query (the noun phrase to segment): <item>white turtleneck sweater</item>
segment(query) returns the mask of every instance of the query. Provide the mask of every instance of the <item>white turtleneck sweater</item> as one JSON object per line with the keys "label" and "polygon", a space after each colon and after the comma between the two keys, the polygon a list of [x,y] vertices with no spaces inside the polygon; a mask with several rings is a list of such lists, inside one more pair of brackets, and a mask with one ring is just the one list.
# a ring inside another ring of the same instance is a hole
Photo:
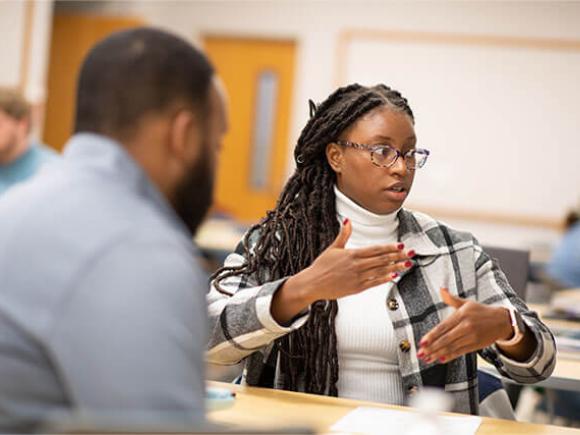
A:
{"label": "white turtleneck sweater", "polygon": [[[388,283],[365,290],[358,294],[338,299],[338,312],[335,323],[337,338],[339,365],[338,395],[341,397],[393,404],[404,404],[404,394],[398,364],[398,349],[386,303],[388,295],[394,284]],[[398,219],[396,212],[388,215],[377,215],[368,211],[355,203],[335,187],[337,215],[341,222],[346,218],[351,219],[352,233],[345,248],[359,248],[381,244],[392,244],[397,242]]]}

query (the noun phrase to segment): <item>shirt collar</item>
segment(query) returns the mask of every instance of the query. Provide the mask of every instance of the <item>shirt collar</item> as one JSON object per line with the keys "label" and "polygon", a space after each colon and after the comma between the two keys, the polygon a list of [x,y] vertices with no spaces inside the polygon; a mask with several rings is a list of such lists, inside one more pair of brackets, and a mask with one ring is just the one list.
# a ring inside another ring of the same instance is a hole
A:
{"label": "shirt collar", "polygon": [[338,187],[334,184],[334,191],[336,199],[336,208],[337,212],[340,216],[347,217],[354,222],[363,226],[380,226],[390,230],[391,228],[395,231],[397,223],[397,210],[389,214],[381,215],[373,213],[365,208],[356,203],[346,195],[340,191]]}

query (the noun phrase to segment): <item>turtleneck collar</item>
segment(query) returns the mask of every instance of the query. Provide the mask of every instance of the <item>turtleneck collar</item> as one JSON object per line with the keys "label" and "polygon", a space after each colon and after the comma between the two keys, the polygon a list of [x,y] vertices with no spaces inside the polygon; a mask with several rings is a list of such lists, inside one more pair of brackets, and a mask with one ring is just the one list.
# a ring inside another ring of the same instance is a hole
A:
{"label": "turtleneck collar", "polygon": [[[353,233],[360,233],[356,235],[371,239],[377,238],[381,240],[389,239],[393,241],[397,240],[398,220],[398,210],[386,215],[378,215],[367,210],[356,203],[340,191],[335,184],[334,189],[336,200],[336,207],[338,218],[342,221],[346,218],[352,221]],[[379,241],[375,239],[375,243]]]}

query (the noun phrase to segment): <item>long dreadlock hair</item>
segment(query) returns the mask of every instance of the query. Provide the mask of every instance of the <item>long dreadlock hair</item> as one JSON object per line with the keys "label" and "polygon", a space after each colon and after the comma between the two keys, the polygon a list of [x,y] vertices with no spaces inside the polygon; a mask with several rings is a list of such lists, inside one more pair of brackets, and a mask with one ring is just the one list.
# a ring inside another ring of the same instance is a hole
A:
{"label": "long dreadlock hair", "polygon": [[[268,212],[262,221],[250,229],[243,240],[246,262],[240,267],[224,267],[215,272],[211,277],[217,290],[227,294],[220,286],[221,281],[231,276],[250,275],[260,284],[284,277],[294,275],[309,266],[335,239],[340,229],[336,213],[334,187],[336,175],[328,163],[325,152],[327,144],[336,141],[341,133],[363,115],[380,106],[405,113],[414,121],[414,116],[406,100],[399,92],[381,84],[371,87],[353,84],[338,89],[318,106],[310,102],[311,117],[298,139],[295,149],[296,170],[287,182],[274,209]],[[311,307],[309,319],[303,327],[276,341],[284,389],[296,391],[300,386],[309,393],[337,396],[338,366],[337,341],[334,323],[338,310],[337,301],[316,301]],[[258,235],[255,246],[250,246],[250,240],[255,240],[254,232]]]}

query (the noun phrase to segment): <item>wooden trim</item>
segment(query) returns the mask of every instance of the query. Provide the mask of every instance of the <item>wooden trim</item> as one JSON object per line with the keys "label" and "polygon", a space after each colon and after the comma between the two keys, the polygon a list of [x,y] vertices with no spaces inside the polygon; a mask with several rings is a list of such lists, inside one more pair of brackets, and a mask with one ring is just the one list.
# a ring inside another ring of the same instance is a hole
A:
{"label": "wooden trim", "polygon": [[550,218],[540,217],[535,217],[524,215],[507,214],[453,209],[442,209],[428,206],[424,207],[419,205],[410,204],[404,206],[410,209],[425,213],[437,219],[454,219],[479,222],[490,224],[533,227],[560,231],[564,231],[564,226],[563,221]]}
{"label": "wooden trim", "polygon": [[202,43],[207,39],[230,39],[248,42],[256,42],[261,43],[266,42],[289,43],[298,46],[296,38],[289,36],[264,34],[264,35],[253,33],[234,32],[233,33],[216,31],[208,32],[201,30],[195,34]]}
{"label": "wooden trim", "polygon": [[20,68],[20,79],[19,88],[20,92],[24,93],[26,89],[28,78],[30,59],[30,54],[34,16],[34,8],[35,6],[34,1],[30,0],[25,2],[25,8],[23,40],[21,51]]}
{"label": "wooden trim", "polygon": [[536,50],[563,51],[580,51],[580,40],[574,39],[552,38],[523,37],[494,35],[472,34],[464,34],[429,32],[397,31],[363,29],[350,29],[343,32],[348,39],[352,39],[356,37],[371,39],[384,39],[415,43],[447,44],[460,45],[499,46],[503,46],[511,48],[522,48]]}
{"label": "wooden trim", "polygon": [[346,56],[349,44],[356,38],[371,40],[385,40],[389,42],[471,46],[501,47],[528,50],[535,50],[565,52],[580,52],[580,40],[576,39],[499,36],[493,35],[428,32],[362,29],[344,29],[339,34],[337,44],[336,75],[335,82],[337,86],[343,85],[346,78]]}

